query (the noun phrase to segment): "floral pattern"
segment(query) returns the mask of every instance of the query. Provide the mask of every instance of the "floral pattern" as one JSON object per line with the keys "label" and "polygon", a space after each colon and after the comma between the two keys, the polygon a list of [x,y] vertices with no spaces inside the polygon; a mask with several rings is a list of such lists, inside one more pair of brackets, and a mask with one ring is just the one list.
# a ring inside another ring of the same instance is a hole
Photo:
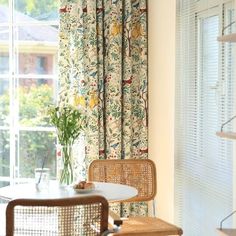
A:
{"label": "floral pattern", "polygon": [[148,144],[147,142],[148,118],[147,61],[147,4],[145,0],[61,0],[60,13],[60,37],[59,60],[60,95],[60,102],[64,104],[72,101],[86,112],[87,118],[86,143],[86,159],[88,164],[95,159],[100,159],[148,158]]}

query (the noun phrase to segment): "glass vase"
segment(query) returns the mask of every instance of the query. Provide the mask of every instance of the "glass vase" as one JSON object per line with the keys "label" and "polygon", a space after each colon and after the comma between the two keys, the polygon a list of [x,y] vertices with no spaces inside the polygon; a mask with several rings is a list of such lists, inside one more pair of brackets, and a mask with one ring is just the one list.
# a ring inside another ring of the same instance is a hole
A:
{"label": "glass vase", "polygon": [[58,171],[58,175],[59,183],[63,186],[69,185],[73,183],[74,179],[73,157],[73,146],[69,145],[61,146],[60,144],[57,148]]}

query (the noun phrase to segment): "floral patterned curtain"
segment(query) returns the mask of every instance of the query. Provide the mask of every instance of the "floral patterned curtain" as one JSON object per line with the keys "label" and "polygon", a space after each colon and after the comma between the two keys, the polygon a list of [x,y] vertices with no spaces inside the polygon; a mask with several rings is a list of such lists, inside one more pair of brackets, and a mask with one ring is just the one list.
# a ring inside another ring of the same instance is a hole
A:
{"label": "floral patterned curtain", "polygon": [[87,113],[88,126],[86,132],[86,160],[90,162],[95,159],[148,158],[147,132],[148,126],[147,119],[148,105],[147,76],[147,5],[146,0],[61,0],[60,13],[60,37],[59,60],[59,76],[61,89],[60,96],[61,102],[68,103],[73,99],[76,104]]}

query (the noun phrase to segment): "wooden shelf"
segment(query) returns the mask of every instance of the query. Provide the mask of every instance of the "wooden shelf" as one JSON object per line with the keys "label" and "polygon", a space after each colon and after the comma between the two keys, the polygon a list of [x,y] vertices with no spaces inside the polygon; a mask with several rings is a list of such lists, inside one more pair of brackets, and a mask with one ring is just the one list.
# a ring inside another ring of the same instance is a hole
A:
{"label": "wooden shelf", "polygon": [[228,229],[224,228],[222,229],[217,229],[217,232],[219,236],[236,236],[236,229]]}
{"label": "wooden shelf", "polygon": [[221,131],[223,132],[216,132],[216,135],[222,138],[232,139],[236,139],[236,132],[227,132]]}
{"label": "wooden shelf", "polygon": [[232,34],[225,35],[217,37],[217,41],[224,42],[236,42],[236,33],[232,33]]}

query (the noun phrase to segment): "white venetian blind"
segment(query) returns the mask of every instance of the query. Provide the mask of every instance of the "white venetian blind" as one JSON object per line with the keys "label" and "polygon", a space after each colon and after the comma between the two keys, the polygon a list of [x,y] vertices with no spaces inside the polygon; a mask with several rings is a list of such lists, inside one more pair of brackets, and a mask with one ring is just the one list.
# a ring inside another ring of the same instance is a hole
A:
{"label": "white venetian blind", "polygon": [[[217,42],[217,38],[221,33],[222,27],[233,21],[233,2],[226,1],[206,0],[177,0],[177,67],[176,94],[175,171],[175,190],[176,220],[183,228],[185,236],[213,236],[217,235],[216,230],[219,226],[220,222],[223,218],[234,210],[233,195],[233,149],[234,141],[222,139],[216,136],[216,131],[219,131],[221,125],[235,114],[235,81],[233,69],[235,67],[233,55],[235,54],[233,44],[228,43],[224,44]],[[233,219],[229,219],[223,226],[232,228]],[[225,129],[232,131],[233,127],[230,123]],[[226,33],[233,30],[232,27],[227,28]]]}

